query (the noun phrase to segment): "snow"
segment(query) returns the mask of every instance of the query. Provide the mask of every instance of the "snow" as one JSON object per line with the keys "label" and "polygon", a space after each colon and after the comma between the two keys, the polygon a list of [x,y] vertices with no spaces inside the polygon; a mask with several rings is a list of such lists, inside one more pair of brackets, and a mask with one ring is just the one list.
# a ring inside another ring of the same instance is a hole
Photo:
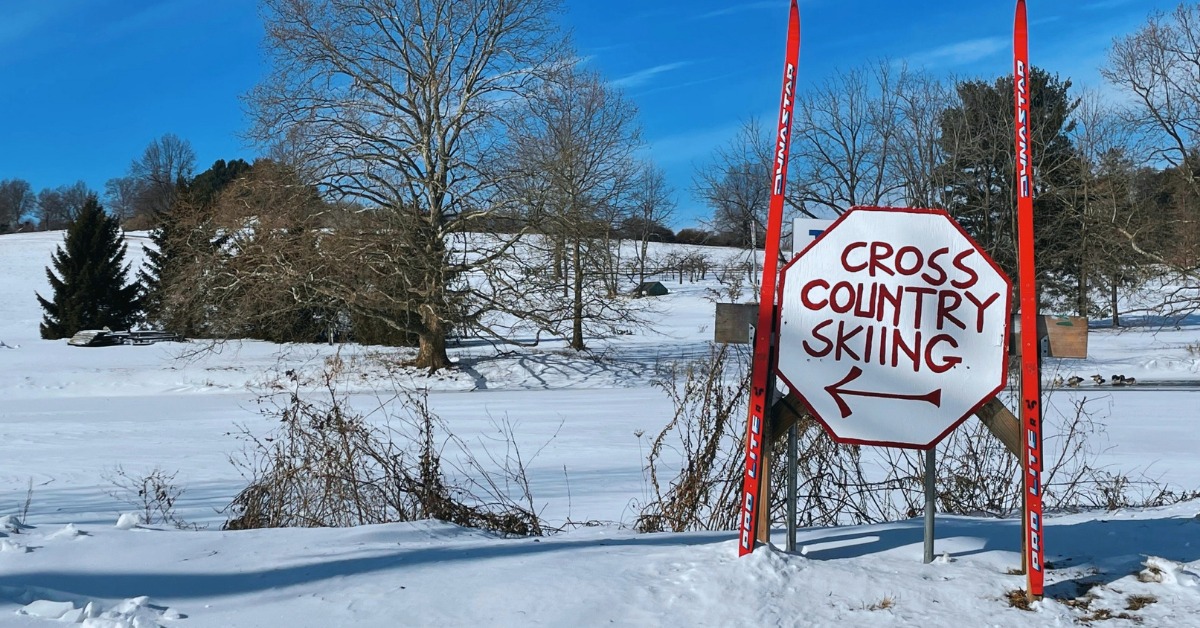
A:
{"label": "snow", "polygon": [[[554,343],[518,350],[468,342],[452,350],[464,368],[430,377],[383,359],[395,352],[376,347],[234,343],[208,354],[195,343],[83,348],[39,339],[36,292],[49,293],[44,270],[62,233],[0,235],[0,557],[0,627],[99,626],[672,626],[1069,626],[1107,613],[1106,626],[1200,626],[1200,501],[1158,508],[1049,515],[1047,599],[1024,611],[1010,606],[1007,593],[1024,586],[1024,577],[1008,573],[1021,562],[1018,520],[938,516],[937,561],[922,565],[922,522],[917,519],[878,525],[800,530],[795,554],[785,553],[783,530],[748,558],[738,559],[732,532],[639,535],[628,529],[649,489],[642,470],[650,440],[669,420],[672,404],[654,382],[656,364],[705,355],[712,330],[711,280],[695,284],[664,281],[672,293],[658,299],[653,328],[599,342],[590,355],[577,356]],[[338,383],[355,407],[370,408],[398,387],[428,390],[430,407],[464,440],[483,443],[505,424],[532,459],[529,469],[535,501],[543,517],[566,531],[541,538],[510,539],[434,521],[330,529],[221,530],[222,509],[246,482],[228,459],[241,451],[240,430],[263,435],[273,426],[259,401],[289,369],[312,382],[336,353],[347,365]],[[1199,393],[1162,382],[1200,382],[1200,327],[1186,319],[1178,326],[1091,330],[1088,360],[1048,360],[1045,377],[1100,374],[1137,377],[1139,385],[1120,389],[1090,385],[1053,391],[1052,408],[1065,414],[1079,400],[1106,429],[1099,460],[1114,472],[1145,474],[1182,491],[1200,486],[1200,434],[1192,419]],[[157,469],[176,474],[178,515],[201,530],[142,523],[137,497],[116,486],[122,470],[135,477]],[[130,260],[140,262],[146,234],[130,235]]]}
{"label": "snow", "polygon": [[122,530],[129,530],[139,526],[141,522],[141,516],[136,513],[121,513],[118,518],[115,527]]}

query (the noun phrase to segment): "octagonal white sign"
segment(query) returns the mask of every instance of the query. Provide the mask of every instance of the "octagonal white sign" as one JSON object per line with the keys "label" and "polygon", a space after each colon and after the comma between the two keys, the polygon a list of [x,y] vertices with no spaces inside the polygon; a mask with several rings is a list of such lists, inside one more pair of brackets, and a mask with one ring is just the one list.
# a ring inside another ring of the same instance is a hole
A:
{"label": "octagonal white sign", "polygon": [[932,447],[1005,385],[1011,292],[1009,279],[969,236],[942,210],[901,208],[854,208],[843,215],[812,246],[782,269],[778,372],[838,442],[920,448]]}

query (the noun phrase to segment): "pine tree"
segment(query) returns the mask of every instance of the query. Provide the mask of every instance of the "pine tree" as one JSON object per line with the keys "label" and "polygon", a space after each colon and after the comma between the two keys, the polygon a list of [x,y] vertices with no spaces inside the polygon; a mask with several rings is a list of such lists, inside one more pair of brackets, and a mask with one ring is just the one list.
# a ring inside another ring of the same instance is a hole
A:
{"label": "pine tree", "polygon": [[[1013,82],[1011,75],[990,81],[978,80],[960,81],[956,86],[959,104],[941,113],[941,145],[946,157],[942,169],[946,209],[1010,277],[1017,277],[1017,242]],[[1071,293],[1080,276],[1083,237],[1079,209],[1068,202],[1077,191],[1078,154],[1070,140],[1075,127],[1073,115],[1079,102],[1071,93],[1071,82],[1034,66],[1030,70],[1031,144],[1035,187],[1034,226],[1039,288],[1044,305],[1047,295]]]}
{"label": "pine tree", "polygon": [[63,245],[59,246],[52,257],[53,269],[47,267],[46,272],[53,291],[53,300],[47,300],[38,293],[37,298],[45,313],[40,329],[42,338],[57,339],[71,336],[79,330],[104,328],[127,329],[136,319],[140,308],[139,287],[136,283],[127,284],[128,265],[123,264],[126,252],[117,220],[107,215],[100,205],[96,196],[91,194],[76,219],[69,224]]}
{"label": "pine tree", "polygon": [[207,170],[197,175],[185,186],[181,186],[181,191],[194,202],[203,205],[209,205],[214,202],[219,194],[234,181],[250,175],[253,169],[251,164],[241,159],[235,159],[228,162],[219,159]]}
{"label": "pine tree", "polygon": [[136,275],[143,288],[142,302],[149,324],[158,327],[168,326],[167,321],[169,317],[162,296],[164,284],[169,283],[170,264],[174,254],[172,247],[175,238],[176,222],[175,212],[167,212],[158,217],[157,225],[149,234],[154,246],[145,248],[145,262]]}

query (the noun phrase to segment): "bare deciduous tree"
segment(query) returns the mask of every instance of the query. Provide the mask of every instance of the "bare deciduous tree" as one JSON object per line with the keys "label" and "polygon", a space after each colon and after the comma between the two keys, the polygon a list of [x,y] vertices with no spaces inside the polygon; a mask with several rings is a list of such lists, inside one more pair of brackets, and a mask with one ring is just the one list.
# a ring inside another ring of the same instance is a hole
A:
{"label": "bare deciduous tree", "polygon": [[[600,329],[609,329],[629,319],[629,310],[617,296],[617,245],[612,236],[623,217],[638,175],[634,154],[641,142],[633,104],[596,74],[574,67],[564,67],[528,99],[528,114],[509,125],[521,181],[533,184],[520,190],[519,197],[533,200],[532,222],[539,231],[552,272],[551,278],[560,280],[566,300],[565,311],[550,318],[570,322],[570,346],[577,350],[585,349],[585,337]],[[551,286],[543,286],[539,294],[555,294]]]}
{"label": "bare deciduous tree", "polygon": [[905,74],[894,71],[888,62],[879,62],[874,69],[861,68],[838,73],[798,97],[792,143],[794,191],[789,194],[795,205],[809,213],[839,214],[851,207],[859,205],[884,205],[885,201],[898,199],[902,190],[902,181],[893,175],[894,162],[900,158],[900,138],[901,106],[897,84],[906,80]]}
{"label": "bare deciduous tree", "polygon": [[1133,205],[1142,212],[1151,211],[1154,219],[1118,226],[1132,252],[1167,275],[1161,278],[1165,285],[1182,286],[1171,291],[1155,309],[1174,318],[1195,311],[1200,304],[1191,287],[1200,282],[1195,260],[1200,259],[1200,154],[1200,85],[1195,78],[1200,70],[1200,4],[1181,2],[1172,13],[1153,13],[1138,31],[1115,40],[1106,65],[1101,74],[1130,98],[1121,113],[1138,141],[1137,150],[1128,154],[1139,163],[1168,164],[1160,173],[1139,172]]}
{"label": "bare deciduous tree", "polygon": [[1131,158],[1131,147],[1135,144],[1128,125],[1123,124],[1115,109],[1098,91],[1086,91],[1081,96],[1073,115],[1075,122],[1071,137],[1077,156],[1073,162],[1079,170],[1070,201],[1075,208],[1068,216],[1079,223],[1074,244],[1078,251],[1077,279],[1068,298],[1074,310],[1081,315],[1087,315],[1097,308],[1092,299],[1102,289],[1106,297],[1100,310],[1109,313],[1113,326],[1119,326],[1119,291],[1140,277],[1139,262],[1144,260],[1133,251],[1128,240],[1121,232],[1142,233],[1148,223],[1134,201],[1134,186],[1136,171]]}
{"label": "bare deciduous tree", "polygon": [[1107,65],[1101,69],[1103,76],[1132,97],[1133,101],[1125,110],[1126,118],[1142,136],[1152,159],[1162,159],[1179,168],[1193,188],[1200,191],[1200,186],[1194,173],[1200,172],[1200,162],[1196,149],[1200,144],[1200,83],[1196,79],[1200,66],[1200,5],[1183,2],[1170,14],[1158,13],[1151,16],[1145,25],[1133,34],[1116,39],[1110,52]]}
{"label": "bare deciduous tree", "polygon": [[123,223],[134,217],[142,190],[142,186],[138,179],[131,176],[110,178],[105,185],[105,197],[106,205],[113,216]]}
{"label": "bare deciduous tree", "polygon": [[12,230],[16,230],[24,217],[32,214],[36,208],[36,197],[29,182],[22,179],[7,179],[0,182],[0,234]]}
{"label": "bare deciduous tree", "polygon": [[39,220],[39,227],[43,230],[51,230],[64,229],[80,212],[92,193],[84,181],[77,181],[76,183],[55,188],[45,188],[38,193],[36,214]]}
{"label": "bare deciduous tree", "polygon": [[693,179],[694,194],[712,209],[712,228],[720,234],[731,237],[734,243],[741,246],[750,246],[761,241],[764,233],[770,196],[774,145],[770,133],[758,118],[750,118],[744,122],[735,135],[728,143],[716,149],[710,162],[697,171]]}
{"label": "bare deciduous tree", "polygon": [[664,170],[652,164],[647,163],[642,166],[634,183],[631,200],[632,204],[630,217],[626,224],[633,228],[629,235],[635,235],[639,243],[637,262],[638,280],[639,286],[646,281],[649,252],[649,243],[655,234],[656,228],[663,227],[670,221],[675,209],[675,203],[672,197],[672,190],[666,180]]}
{"label": "bare deciduous tree", "polygon": [[169,133],[150,141],[140,157],[131,162],[127,177],[134,182],[126,184],[135,190],[132,212],[146,226],[154,222],[154,217],[170,210],[175,202],[179,183],[191,180],[195,166],[196,156],[189,142]]}
{"label": "bare deciduous tree", "polygon": [[289,137],[305,173],[313,173],[333,196],[388,217],[389,228],[381,238],[403,241],[407,256],[393,262],[407,265],[395,318],[387,323],[414,333],[420,341],[415,365],[435,369],[447,366],[446,335],[461,317],[455,292],[468,289],[462,277],[493,262],[505,247],[485,254],[449,245],[470,226],[504,209],[492,203],[495,181],[483,166],[497,157],[498,121],[512,109],[511,97],[528,92],[558,57],[564,43],[554,19],[558,0],[265,0],[266,46],[273,71],[248,97],[256,139],[268,145]]}
{"label": "bare deciduous tree", "polygon": [[903,187],[903,198],[912,207],[944,207],[943,193],[946,186],[941,176],[947,171],[943,166],[947,156],[940,141],[942,115],[946,109],[956,104],[951,82],[943,81],[921,72],[904,69],[896,83],[896,113],[899,123],[897,137],[899,144],[895,158],[889,161],[893,176]]}
{"label": "bare deciduous tree", "polygon": [[720,243],[749,249],[745,265],[754,291],[757,295],[759,282],[758,248],[765,240],[774,164],[774,144],[771,134],[756,117],[745,121],[731,140],[715,150],[711,162],[697,170],[693,180],[694,194],[712,209],[711,227],[717,234]]}

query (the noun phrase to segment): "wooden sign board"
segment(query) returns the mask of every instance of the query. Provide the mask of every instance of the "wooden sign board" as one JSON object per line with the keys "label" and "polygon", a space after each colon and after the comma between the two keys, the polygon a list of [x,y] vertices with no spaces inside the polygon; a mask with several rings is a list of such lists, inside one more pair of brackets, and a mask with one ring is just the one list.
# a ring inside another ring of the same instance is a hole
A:
{"label": "wooden sign board", "polygon": [[1044,357],[1073,358],[1083,359],[1087,358],[1088,332],[1088,320],[1084,317],[1075,317],[1042,315],[1038,319],[1038,334]]}
{"label": "wooden sign board", "polygon": [[[1042,357],[1086,359],[1088,343],[1088,321],[1086,317],[1046,315],[1038,316],[1038,336]],[[1019,352],[1020,345],[1017,339],[1019,334],[1019,317],[1014,315],[1009,347],[1012,354]]]}
{"label": "wooden sign board", "polygon": [[750,328],[757,324],[758,303],[741,304],[731,303],[716,303],[716,319],[714,331],[714,342],[725,344],[749,344],[751,340]]}

